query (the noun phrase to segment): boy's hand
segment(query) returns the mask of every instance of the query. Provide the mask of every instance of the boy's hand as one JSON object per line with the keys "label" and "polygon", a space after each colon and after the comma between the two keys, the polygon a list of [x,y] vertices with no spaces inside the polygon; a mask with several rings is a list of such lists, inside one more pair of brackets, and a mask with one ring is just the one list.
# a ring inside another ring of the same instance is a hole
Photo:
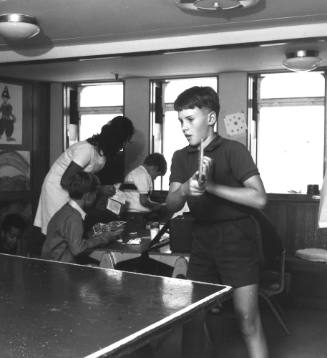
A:
{"label": "boy's hand", "polygon": [[104,244],[107,244],[114,241],[118,240],[121,236],[122,232],[123,234],[124,229],[123,227],[119,227],[121,228],[112,229],[105,231],[100,234],[99,234],[95,236],[102,239]]}
{"label": "boy's hand", "polygon": [[186,184],[187,184],[187,190],[186,194],[190,196],[198,196],[203,195],[203,194],[205,191],[205,187],[204,183],[206,182],[201,183],[201,181],[199,181],[199,175],[198,171],[193,174],[193,175],[188,181]]}
{"label": "boy's hand", "polygon": [[202,174],[200,175],[198,171],[197,174],[197,179],[199,183],[200,186],[204,186],[204,185],[210,176],[210,174],[212,167],[212,159],[209,157],[205,156],[203,157],[202,166]]}
{"label": "boy's hand", "polygon": [[201,177],[199,177],[199,171],[195,172],[192,177],[188,180],[187,185],[187,190],[186,194],[192,196],[198,196],[203,195],[206,189],[206,184],[208,180],[210,177],[212,166],[212,160],[210,157],[204,156],[202,165],[203,165],[202,169],[202,173],[203,173]]}
{"label": "boy's hand", "polygon": [[116,190],[114,185],[102,185],[100,188],[100,192],[106,196],[110,197],[114,195],[116,192]]}

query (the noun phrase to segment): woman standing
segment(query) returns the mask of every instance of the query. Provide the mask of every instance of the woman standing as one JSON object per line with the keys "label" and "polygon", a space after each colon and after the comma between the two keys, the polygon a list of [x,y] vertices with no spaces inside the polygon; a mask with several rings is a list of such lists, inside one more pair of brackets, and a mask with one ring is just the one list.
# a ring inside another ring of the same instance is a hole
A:
{"label": "woman standing", "polygon": [[[34,222],[34,225],[41,228],[42,233],[46,235],[48,222],[51,218],[69,199],[67,188],[71,178],[76,173],[82,171],[96,173],[102,169],[107,161],[110,162],[113,158],[125,145],[130,140],[134,133],[134,128],[133,124],[129,118],[122,116],[117,116],[107,124],[103,126],[100,133],[92,136],[85,141],[81,141],[72,145],[59,156],[50,169],[44,180],[42,187],[37,211]],[[110,189],[105,186],[101,188],[105,192]]]}

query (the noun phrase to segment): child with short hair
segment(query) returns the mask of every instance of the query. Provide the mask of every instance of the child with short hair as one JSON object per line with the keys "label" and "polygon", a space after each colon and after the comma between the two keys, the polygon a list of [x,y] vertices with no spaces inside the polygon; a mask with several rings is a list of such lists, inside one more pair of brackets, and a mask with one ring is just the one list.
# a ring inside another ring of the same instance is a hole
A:
{"label": "child with short hair", "polygon": [[[225,284],[234,287],[232,295],[242,333],[250,358],[268,358],[268,352],[258,306],[258,281],[259,259],[255,224],[250,215],[252,208],[263,208],[266,203],[266,194],[258,170],[245,146],[238,142],[222,138],[214,130],[220,109],[218,94],[210,87],[200,87],[196,86],[186,90],[178,96],[174,104],[184,134],[190,145],[175,152],[172,159],[169,192],[167,198],[167,208],[174,212],[180,210],[186,201],[195,220],[193,230],[193,241],[187,277],[193,280]],[[201,357],[205,339],[204,316],[185,325],[183,344],[184,357]],[[204,149],[203,162],[199,165],[199,149],[201,145]],[[199,177],[199,168],[204,176]]]}
{"label": "child with short hair", "polygon": [[163,155],[159,153],[150,153],[144,160],[143,164],[138,166],[127,174],[124,181],[125,185],[130,185],[134,186],[135,190],[126,190],[125,194],[128,212],[137,213],[148,213],[159,210],[166,204],[159,203],[151,200],[150,195],[153,189],[153,181],[159,176],[165,175],[167,168],[167,164]]}
{"label": "child with short hair", "polygon": [[26,223],[23,217],[16,213],[11,213],[6,215],[2,222],[1,226],[0,235],[0,252],[9,254],[18,255],[24,255],[26,250],[25,245],[23,237],[24,232],[26,228]]}
{"label": "child with short hair", "polygon": [[86,215],[84,209],[90,206],[94,203],[96,197],[97,189],[100,183],[97,177],[91,173],[83,172],[77,172],[72,178],[68,186],[68,190],[70,198],[69,202],[62,207],[51,219],[47,228],[47,236],[42,248],[42,252],[41,257],[45,259],[67,262],[76,262],[79,256],[98,246],[109,243],[111,241],[118,239],[123,230],[123,227],[113,230],[91,237],[87,239],[83,237],[84,231],[83,221]]}

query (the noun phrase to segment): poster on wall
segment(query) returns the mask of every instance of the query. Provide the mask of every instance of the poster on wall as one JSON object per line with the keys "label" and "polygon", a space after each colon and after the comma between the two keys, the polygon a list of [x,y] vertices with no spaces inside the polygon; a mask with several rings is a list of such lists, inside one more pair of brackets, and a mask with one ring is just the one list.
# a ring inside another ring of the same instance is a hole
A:
{"label": "poster on wall", "polygon": [[22,145],[23,107],[23,90],[22,86],[6,83],[0,82],[0,93],[1,97],[0,102],[0,144],[13,145]]}
{"label": "poster on wall", "polygon": [[246,133],[247,126],[245,116],[243,112],[236,112],[238,113],[234,113],[226,115],[224,119],[225,124],[226,128],[226,132],[229,136],[233,136],[242,135]]}
{"label": "poster on wall", "polygon": [[26,191],[30,190],[30,151],[18,151],[0,150],[0,192],[7,191]]}

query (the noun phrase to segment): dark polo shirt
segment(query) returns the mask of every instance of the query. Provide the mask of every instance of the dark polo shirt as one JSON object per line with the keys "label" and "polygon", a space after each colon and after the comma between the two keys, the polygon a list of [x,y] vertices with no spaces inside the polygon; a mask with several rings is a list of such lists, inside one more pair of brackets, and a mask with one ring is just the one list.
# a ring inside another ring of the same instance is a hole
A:
{"label": "dark polo shirt", "polygon": [[[232,187],[244,187],[243,183],[249,178],[259,174],[258,170],[248,150],[243,144],[218,136],[204,149],[204,155],[213,159],[213,179],[215,183]],[[251,209],[243,205],[234,203],[205,192],[202,196],[194,197],[188,197],[187,202],[191,212],[196,220],[212,222],[238,219],[249,215]],[[197,147],[188,146],[175,152],[172,159],[170,179],[170,183],[174,182],[185,183],[198,169],[199,151]]]}

